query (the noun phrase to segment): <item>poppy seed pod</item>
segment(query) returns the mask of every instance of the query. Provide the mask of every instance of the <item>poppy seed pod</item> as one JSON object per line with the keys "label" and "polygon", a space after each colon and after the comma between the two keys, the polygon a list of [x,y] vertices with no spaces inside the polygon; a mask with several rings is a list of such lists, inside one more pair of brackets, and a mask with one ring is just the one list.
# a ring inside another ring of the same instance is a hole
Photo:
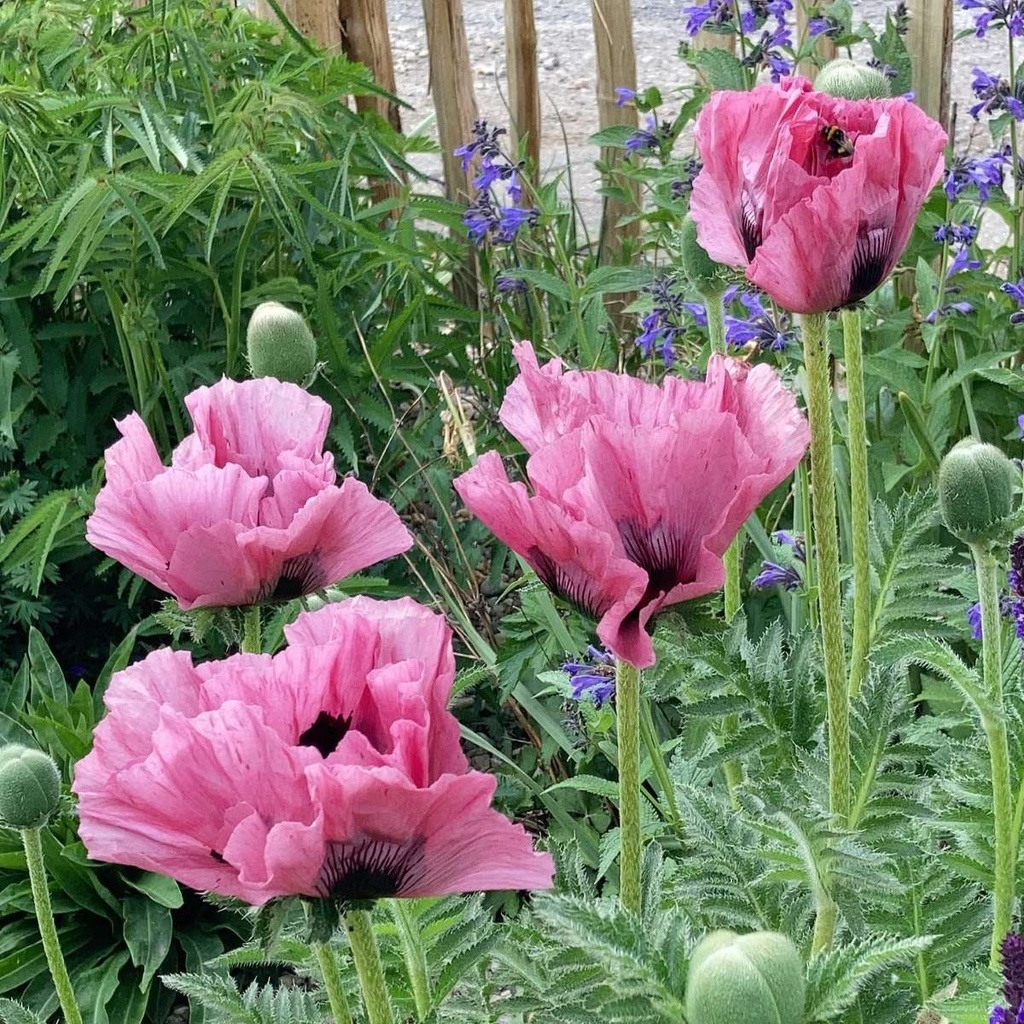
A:
{"label": "poppy seed pod", "polygon": [[1010,459],[996,447],[969,437],[958,442],[944,457],[940,466],[938,479],[940,511],[944,523],[949,531],[967,544],[1000,540],[1006,529],[1006,522],[1016,509],[1015,489],[1019,474]]}
{"label": "poppy seed pod", "polygon": [[880,70],[847,58],[838,58],[825,65],[817,75],[814,84],[816,90],[834,96],[853,100],[870,99],[887,99],[891,97],[889,81]]}
{"label": "poppy seed pod", "polygon": [[316,342],[302,315],[277,302],[265,302],[257,306],[250,319],[247,329],[247,352],[252,375],[256,377],[273,377],[279,380],[300,384],[312,373],[316,362]]}
{"label": "poppy seed pod", "polygon": [[0,748],[0,820],[11,827],[19,829],[32,829],[42,827],[57,809],[60,796],[60,776],[54,761],[43,752],[19,745],[13,744]]}
{"label": "poppy seed pod", "polygon": [[758,932],[742,935],[726,930],[709,933],[696,947],[690,961],[686,991],[686,1014],[689,1024],[732,1024],[739,1020],[759,1021],[763,1024],[803,1024],[805,1001],[805,985],[802,961],[792,941],[782,933]]}

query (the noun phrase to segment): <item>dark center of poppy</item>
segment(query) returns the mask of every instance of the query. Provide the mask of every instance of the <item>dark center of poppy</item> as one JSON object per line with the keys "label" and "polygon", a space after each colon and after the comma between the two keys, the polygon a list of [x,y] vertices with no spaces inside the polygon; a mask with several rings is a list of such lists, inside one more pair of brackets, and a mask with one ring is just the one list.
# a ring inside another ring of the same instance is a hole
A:
{"label": "dark center of poppy", "polygon": [[298,745],[315,747],[324,758],[335,751],[348,730],[351,723],[351,717],[335,716],[321,711],[312,725],[299,736]]}
{"label": "dark center of poppy", "polygon": [[584,572],[581,567],[574,563],[559,563],[535,547],[526,552],[526,559],[536,572],[539,579],[554,593],[562,597],[580,611],[599,620],[610,607],[610,601],[600,591],[593,578]]}
{"label": "dark center of poppy", "polygon": [[632,520],[625,520],[617,523],[626,556],[647,572],[649,582],[643,602],[658,594],[667,592],[680,583],[691,581],[692,573],[687,551],[681,536],[661,521],[650,527],[638,523]]}
{"label": "dark center of poppy", "polygon": [[318,895],[340,900],[369,900],[401,895],[421,880],[423,868],[423,840],[418,837],[399,842],[365,836],[360,836],[348,843],[327,843],[327,852],[316,883]]}
{"label": "dark center of poppy", "polygon": [[859,301],[875,290],[882,282],[889,268],[889,259],[892,247],[892,227],[869,229],[865,227],[858,232],[848,291],[848,296],[843,305]]}
{"label": "dark center of poppy", "polygon": [[763,210],[758,204],[751,190],[744,186],[741,196],[741,216],[740,231],[746,255],[749,261],[753,260],[762,241]]}
{"label": "dark center of poppy", "polygon": [[260,601],[286,601],[313,593],[330,581],[324,579],[319,553],[315,550],[306,554],[287,559],[283,564],[277,581],[266,583],[260,595]]}

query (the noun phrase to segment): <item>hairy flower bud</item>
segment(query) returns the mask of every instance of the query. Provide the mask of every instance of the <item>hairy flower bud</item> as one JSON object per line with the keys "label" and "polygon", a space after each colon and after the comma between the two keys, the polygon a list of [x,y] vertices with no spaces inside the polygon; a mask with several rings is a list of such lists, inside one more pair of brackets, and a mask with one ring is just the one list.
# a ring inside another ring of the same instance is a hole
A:
{"label": "hairy flower bud", "polygon": [[301,384],[313,371],[316,361],[316,342],[302,315],[277,302],[264,302],[257,307],[250,318],[247,330],[247,345],[249,364],[254,377],[273,377],[283,381]]}
{"label": "hairy flower bud", "polygon": [[19,829],[39,828],[49,820],[58,806],[60,795],[60,776],[54,761],[45,753],[20,745],[13,744],[0,747],[0,819],[8,826]]}
{"label": "hairy flower bud", "polygon": [[940,511],[944,523],[949,531],[968,544],[1000,540],[1007,528],[1007,521],[1016,509],[1015,488],[1019,474],[1010,459],[995,446],[968,437],[956,444],[944,457],[940,466],[938,479]]}
{"label": "hairy flower bud", "polygon": [[688,216],[682,224],[679,238],[682,267],[687,278],[703,296],[717,297],[725,289],[726,283],[725,277],[726,268],[712,259],[698,241],[696,223]]}
{"label": "hairy flower bud", "polygon": [[825,65],[818,74],[814,83],[815,89],[833,96],[854,100],[869,99],[887,99],[891,97],[889,81],[880,70],[847,58],[837,58]]}
{"label": "hairy flower bud", "polygon": [[696,947],[690,961],[686,991],[686,1014],[689,1024],[732,1024],[743,1020],[756,1021],[760,1024],[803,1024],[805,1001],[805,986],[802,962],[795,946],[785,935],[774,932],[758,932],[742,935],[725,929],[709,933]]}

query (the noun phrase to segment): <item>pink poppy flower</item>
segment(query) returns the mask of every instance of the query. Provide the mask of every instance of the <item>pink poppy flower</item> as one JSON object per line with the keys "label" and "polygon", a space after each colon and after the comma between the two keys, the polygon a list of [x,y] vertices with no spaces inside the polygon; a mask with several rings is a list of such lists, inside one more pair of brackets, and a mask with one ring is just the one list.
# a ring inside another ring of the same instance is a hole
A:
{"label": "pink poppy flower", "polygon": [[170,467],[164,466],[143,420],[133,413],[116,424],[123,437],[106,451],[106,480],[87,524],[86,536],[90,543],[175,598],[183,609],[212,605],[248,605],[270,599],[285,599],[312,593],[374,563],[408,549],[414,541],[390,505],[373,497],[363,483],[348,477],[337,487],[332,455],[322,451],[330,417],[330,406],[296,385],[269,378],[240,382],[224,379],[185,398],[195,429],[174,451]]}
{"label": "pink poppy flower", "polygon": [[521,371],[502,404],[501,421],[531,454],[526,467],[530,487],[510,482],[499,456],[490,451],[454,483],[466,506],[529,564],[549,588],[598,620],[597,635],[616,656],[641,668],[654,664],[655,656],[646,628],[653,615],[667,605],[708,594],[724,585],[723,554],[740,527],[761,501],[799,462],[810,438],[805,419],[772,368],[713,355],[704,382],[668,378],[659,386],[611,372],[564,372],[558,359],[540,368],[530,344],[521,342],[514,351]]}
{"label": "pink poppy flower", "polygon": [[694,137],[704,166],[695,181],[690,206],[700,243],[717,262],[745,268],[748,279],[790,312],[820,313],[859,301],[879,286],[893,270],[908,241],[919,210],[942,173],[946,135],[941,126],[908,100],[847,100],[812,90],[808,81],[798,78],[744,92],[716,91],[698,117]]}
{"label": "pink poppy flower", "polygon": [[284,631],[291,645],[275,656],[243,654],[196,666],[188,653],[161,649],[114,676],[105,695],[107,715],[96,728],[93,750],[76,767],[73,790],[79,797],[80,835],[91,857],[167,874],[194,888],[234,896],[256,905],[285,894],[347,899],[426,896],[479,890],[550,887],[554,870],[550,855],[534,851],[526,831],[490,807],[497,779],[468,768],[457,721],[446,707],[455,672],[450,630],[442,618],[409,599],[382,601],[358,597],[302,615]]}

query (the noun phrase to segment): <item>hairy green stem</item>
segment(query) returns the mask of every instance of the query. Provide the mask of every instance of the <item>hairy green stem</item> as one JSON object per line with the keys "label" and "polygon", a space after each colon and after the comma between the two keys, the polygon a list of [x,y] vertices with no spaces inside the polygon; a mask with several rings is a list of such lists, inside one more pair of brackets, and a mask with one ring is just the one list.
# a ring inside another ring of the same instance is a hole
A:
{"label": "hairy green stem", "polygon": [[361,986],[368,1024],[394,1024],[394,1017],[384,977],[378,948],[369,913],[365,910],[350,910],[345,915],[345,925],[352,951],[353,959]]}
{"label": "hairy green stem", "polygon": [[866,415],[860,310],[844,309],[842,313],[848,406],[847,410],[849,451],[853,577],[854,583],[853,632],[849,679],[849,695],[857,697],[867,674],[871,634],[871,591],[869,543],[870,497],[868,469]]}
{"label": "hairy green stem", "polygon": [[711,352],[724,353],[726,349],[724,318],[724,288],[716,291],[710,291],[703,293],[708,324],[708,330]]}
{"label": "hairy green stem", "polygon": [[808,381],[808,415],[811,436],[810,447],[812,508],[818,589],[819,620],[826,681],[830,812],[835,823],[845,827],[850,808],[850,757],[849,708],[842,621],[838,535],[834,468],[832,454],[832,418],[825,314],[805,314],[802,318],[804,360]]}
{"label": "hairy green stem", "polygon": [[826,892],[822,891],[816,894],[816,907],[811,952],[812,956],[825,951],[830,947],[833,939],[837,917],[837,905]]}
{"label": "hairy green stem", "polygon": [[37,828],[21,829],[36,917],[46,958],[58,999],[66,1024],[82,1024],[83,1020],[62,953],[54,921],[47,883],[41,839],[41,830]]}
{"label": "hairy green stem", "polygon": [[420,938],[420,932],[406,900],[391,899],[389,906],[396,924],[413,993],[418,1021],[424,1021],[431,1009],[431,998],[426,958]]}
{"label": "hairy green stem", "polygon": [[990,950],[990,965],[994,970],[1000,967],[1000,947],[1005,934],[1012,928],[1017,848],[1017,838],[1013,832],[1013,808],[1006,723],[1002,688],[1002,638],[998,563],[989,544],[980,543],[971,546],[975,565],[981,611],[983,653],[982,658],[986,703],[981,716],[989,750],[992,785],[992,808],[994,821],[995,879],[993,898],[993,928]]}
{"label": "hairy green stem", "polygon": [[243,614],[243,634],[241,650],[246,653],[261,653],[262,643],[261,616],[260,606],[256,604],[245,607]]}
{"label": "hairy green stem", "polygon": [[353,1024],[353,1020],[344,991],[336,959],[328,943],[314,942],[312,946],[318,961],[334,1024]]}
{"label": "hairy green stem", "polygon": [[615,695],[617,723],[620,833],[621,840],[619,901],[623,909],[639,914],[641,907],[641,871],[642,849],[641,820],[640,741],[640,707],[641,693],[639,668],[618,659],[616,665],[616,690]]}

